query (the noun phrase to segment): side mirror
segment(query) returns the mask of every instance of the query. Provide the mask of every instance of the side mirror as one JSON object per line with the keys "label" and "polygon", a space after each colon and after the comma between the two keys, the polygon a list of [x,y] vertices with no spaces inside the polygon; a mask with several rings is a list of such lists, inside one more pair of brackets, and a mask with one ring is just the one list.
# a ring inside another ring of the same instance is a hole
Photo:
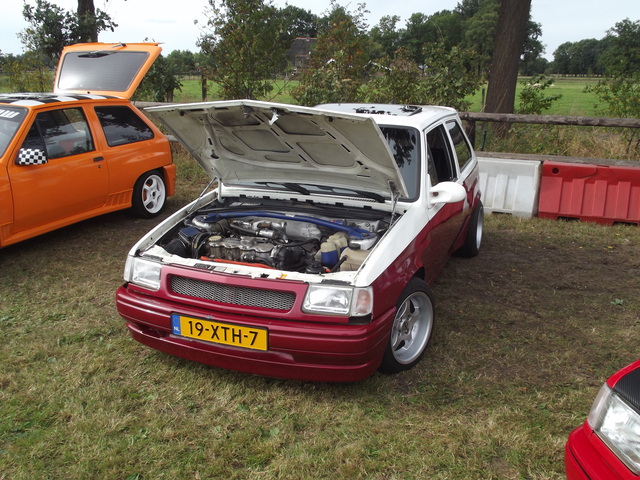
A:
{"label": "side mirror", "polygon": [[455,203],[464,200],[467,195],[465,188],[460,184],[453,182],[441,182],[430,188],[429,196],[430,204],[442,204]]}
{"label": "side mirror", "polygon": [[42,165],[48,163],[48,159],[44,150],[35,148],[21,148],[19,151],[18,156],[16,160],[16,164],[23,166],[36,165]]}

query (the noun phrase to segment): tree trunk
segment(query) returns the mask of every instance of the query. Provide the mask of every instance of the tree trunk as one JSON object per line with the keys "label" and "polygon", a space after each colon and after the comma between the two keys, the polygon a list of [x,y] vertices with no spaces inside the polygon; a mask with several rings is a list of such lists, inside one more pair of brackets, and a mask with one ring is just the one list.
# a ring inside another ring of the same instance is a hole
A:
{"label": "tree trunk", "polygon": [[[513,113],[520,58],[523,51],[532,0],[501,0],[490,74],[489,79],[485,111],[491,113]],[[506,124],[502,124],[505,128],[502,133],[506,133]]]}
{"label": "tree trunk", "polygon": [[78,41],[82,43],[87,42],[98,42],[98,34],[97,25],[95,19],[95,9],[93,0],[78,0],[78,5],[77,14],[79,22],[85,27],[80,29],[81,38]]}

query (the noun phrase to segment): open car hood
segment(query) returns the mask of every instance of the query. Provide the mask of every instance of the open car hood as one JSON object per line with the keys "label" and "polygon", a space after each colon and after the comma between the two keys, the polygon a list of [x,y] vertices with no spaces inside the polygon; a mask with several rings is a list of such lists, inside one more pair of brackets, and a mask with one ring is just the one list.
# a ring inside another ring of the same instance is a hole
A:
{"label": "open car hood", "polygon": [[251,182],[271,182],[339,187],[381,194],[390,194],[390,181],[402,196],[408,196],[398,168],[385,139],[376,123],[369,117],[314,108],[248,100],[225,101],[153,107],[144,110],[151,116],[165,124],[212,178],[217,176],[226,185]]}
{"label": "open car hood", "polygon": [[106,43],[87,43],[72,45],[65,47],[61,55],[54,84],[54,93],[63,93],[109,95],[130,99],[132,95],[155,60],[160,55],[161,47],[156,43],[148,43],[112,44]]}

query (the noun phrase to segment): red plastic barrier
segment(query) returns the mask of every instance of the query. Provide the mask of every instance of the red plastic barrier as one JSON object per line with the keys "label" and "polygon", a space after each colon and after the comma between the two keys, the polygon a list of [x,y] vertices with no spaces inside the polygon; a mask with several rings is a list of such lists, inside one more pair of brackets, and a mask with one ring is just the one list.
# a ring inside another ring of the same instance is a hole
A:
{"label": "red plastic barrier", "polygon": [[545,161],[543,165],[539,197],[538,216],[551,219],[566,218],[597,222],[602,224],[625,223],[640,224],[640,168],[582,164],[573,164]]}

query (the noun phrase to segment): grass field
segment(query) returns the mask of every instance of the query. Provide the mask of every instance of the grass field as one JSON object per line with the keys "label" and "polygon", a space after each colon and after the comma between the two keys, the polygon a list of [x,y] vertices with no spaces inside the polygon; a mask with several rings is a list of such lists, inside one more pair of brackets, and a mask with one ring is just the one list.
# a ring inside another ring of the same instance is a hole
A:
{"label": "grass field", "polygon": [[[114,292],[121,283],[126,251],[159,220],[138,220],[121,211],[85,222],[0,250],[0,326],[4,337],[0,347],[0,480],[63,479],[349,479],[455,480],[462,479],[563,479],[563,447],[569,432],[583,421],[598,389],[607,376],[636,358],[640,311],[639,299],[640,231],[637,227],[612,227],[495,215],[487,218],[485,241],[480,255],[473,259],[453,259],[435,286],[437,324],[432,345],[419,366],[395,377],[377,374],[359,384],[339,385],[281,381],[212,368],[158,353],[133,341],[115,309]],[[177,196],[171,199],[165,216],[198,194],[206,181],[194,162],[182,155],[177,158],[179,177]]]}
{"label": "grass field", "polygon": [[[591,93],[585,92],[585,87],[596,83],[598,79],[588,78],[556,78],[554,86],[547,90],[550,94],[559,94],[563,97],[555,102],[545,114],[562,115],[593,116],[597,114],[596,108],[597,98]],[[181,78],[182,88],[175,91],[174,101],[178,103],[202,102],[202,94],[200,78],[195,76]],[[280,80],[274,83],[274,89],[270,97],[262,100],[271,100],[282,103],[295,103],[290,94],[291,89],[297,85],[297,81],[288,81]],[[486,87],[484,87],[468,98],[472,103],[471,111],[481,111],[483,97],[486,93]],[[221,100],[216,84],[209,82],[207,100]],[[0,92],[10,92],[5,76],[0,75]],[[521,83],[518,83],[516,97],[523,87]]]}
{"label": "grass field", "polygon": [[[553,103],[550,109],[542,114],[553,115],[598,116],[596,105],[599,101],[594,94],[589,92],[585,92],[586,86],[596,84],[599,79],[591,78],[555,78],[554,85],[544,91],[545,96],[558,95],[563,96]],[[483,95],[486,95],[486,87],[482,87],[477,93],[468,99],[474,102],[470,110],[476,112],[481,111]],[[518,83],[516,90],[516,110],[518,107],[519,93],[524,87],[521,79]]]}
{"label": "grass field", "polygon": [[[557,78],[554,85],[545,91],[550,95],[561,94],[562,98],[555,102],[545,114],[562,115],[595,116],[597,99],[593,94],[584,91],[586,86],[595,84],[598,79],[588,78]],[[182,90],[176,93],[175,102],[193,102],[202,100],[200,81],[197,77],[185,77],[182,81]],[[288,91],[298,83],[278,81],[274,92],[281,92],[272,99],[282,103],[290,103],[294,102]],[[471,111],[481,111],[483,94],[487,94],[485,86],[468,99],[472,102]],[[218,100],[215,85],[210,85],[208,100]],[[524,86],[519,82],[517,88],[516,97]]]}

